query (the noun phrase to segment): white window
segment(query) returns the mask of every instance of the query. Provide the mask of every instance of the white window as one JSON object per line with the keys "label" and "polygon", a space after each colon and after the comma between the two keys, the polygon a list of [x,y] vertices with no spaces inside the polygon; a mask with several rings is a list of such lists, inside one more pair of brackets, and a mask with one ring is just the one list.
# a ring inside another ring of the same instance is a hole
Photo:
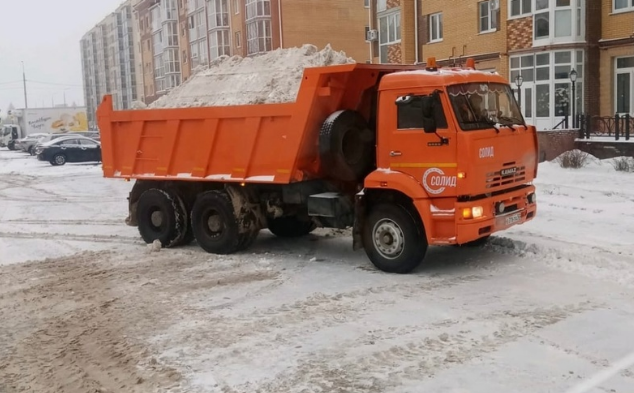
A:
{"label": "white window", "polygon": [[208,17],[208,28],[211,30],[217,28],[225,27],[229,27],[229,14],[227,0],[208,0],[208,7],[207,11]]}
{"label": "white window", "polygon": [[583,68],[584,52],[580,50],[576,51],[566,50],[562,51],[551,51],[510,57],[510,82],[514,85],[516,76],[521,75],[523,79],[521,89],[522,95],[521,100],[522,112],[527,119],[533,118],[533,122],[540,128],[551,128],[561,121],[562,117],[566,115],[572,116],[572,85],[570,79],[570,72],[574,68],[577,73],[577,79],[575,85],[575,113],[583,113]]}
{"label": "white window", "polygon": [[491,1],[483,1],[478,3],[479,7],[479,32],[484,32],[495,31],[497,27],[496,10],[491,9]]}
{"label": "white window", "polygon": [[377,0],[377,12],[382,12],[387,10],[387,0]]}
{"label": "white window", "polygon": [[586,0],[535,0],[533,16],[533,30],[534,46],[541,46],[555,43],[576,42],[580,42],[584,41],[584,16],[582,4]]}
{"label": "white window", "polygon": [[271,22],[270,19],[263,19],[252,21],[247,23],[247,54],[250,55],[266,52],[272,50]]}
{"label": "white window", "polygon": [[166,37],[166,41],[165,43],[167,47],[175,47],[179,46],[178,37],[178,25],[176,21],[166,23],[163,27]]}
{"label": "white window", "polygon": [[400,43],[401,39],[401,19],[400,8],[395,11],[385,15],[379,16],[379,39],[380,59],[381,63],[388,63],[388,55],[389,45]]}
{"label": "white window", "polygon": [[370,0],[364,0],[364,7],[366,8],[370,8]]}
{"label": "white window", "polygon": [[210,59],[214,59],[220,56],[225,55],[230,55],[230,31],[225,29],[221,30],[212,31],[209,35],[210,55]]}
{"label": "white window", "polygon": [[246,19],[249,20],[259,17],[271,17],[271,11],[270,0],[246,0],[245,9],[246,7]]}
{"label": "white window", "polygon": [[238,14],[240,13],[240,9],[239,0],[233,0],[233,5],[234,14]]}
{"label": "white window", "polygon": [[613,10],[616,11],[633,11],[634,9],[634,0],[613,0]]}
{"label": "white window", "polygon": [[435,42],[442,41],[443,37],[443,30],[442,13],[431,14],[429,20],[429,27],[430,31],[429,32],[430,42]]}
{"label": "white window", "polygon": [[510,4],[509,9],[510,17],[515,17],[527,15],[531,13],[532,9],[532,0],[510,0]]}
{"label": "white window", "polygon": [[614,101],[616,106],[615,111],[620,114],[634,114],[634,56],[630,57],[616,58],[615,63],[616,70],[615,77],[615,97]]}

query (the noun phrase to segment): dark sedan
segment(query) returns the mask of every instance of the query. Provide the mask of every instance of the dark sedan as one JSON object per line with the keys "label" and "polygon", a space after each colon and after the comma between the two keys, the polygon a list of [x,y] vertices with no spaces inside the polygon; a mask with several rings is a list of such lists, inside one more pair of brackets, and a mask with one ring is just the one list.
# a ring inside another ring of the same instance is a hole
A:
{"label": "dark sedan", "polygon": [[38,160],[50,162],[53,166],[63,165],[67,162],[90,162],[94,161],[101,162],[101,148],[100,143],[90,138],[79,136],[68,136],[53,140],[37,146],[36,153]]}

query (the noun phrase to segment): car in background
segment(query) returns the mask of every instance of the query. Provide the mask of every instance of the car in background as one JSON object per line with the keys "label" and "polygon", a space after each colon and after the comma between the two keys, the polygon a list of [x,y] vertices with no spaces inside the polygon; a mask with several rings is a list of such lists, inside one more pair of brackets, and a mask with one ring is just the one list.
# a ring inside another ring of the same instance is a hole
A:
{"label": "car in background", "polygon": [[16,140],[15,145],[15,150],[19,150],[30,153],[29,147],[33,146],[37,143],[38,139],[46,136],[50,134],[44,133],[36,133],[25,136],[27,137]]}
{"label": "car in background", "polygon": [[54,166],[64,165],[68,162],[76,163],[79,162],[101,162],[101,146],[99,142],[87,137],[76,135],[72,135],[59,138],[46,142],[36,147],[36,153],[38,160],[50,162]]}

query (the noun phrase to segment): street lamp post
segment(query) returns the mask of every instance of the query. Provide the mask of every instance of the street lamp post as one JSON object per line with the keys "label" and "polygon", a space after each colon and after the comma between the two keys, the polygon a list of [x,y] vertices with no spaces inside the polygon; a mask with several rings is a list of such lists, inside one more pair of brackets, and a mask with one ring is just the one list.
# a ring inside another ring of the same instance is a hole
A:
{"label": "street lamp post", "polygon": [[522,102],[521,93],[521,86],[523,82],[523,79],[521,75],[519,73],[515,78],[515,83],[518,89],[518,104],[521,111],[522,105],[521,100]]}
{"label": "street lamp post", "polygon": [[569,77],[571,82],[572,90],[572,118],[573,128],[577,128],[576,109],[576,85],[577,73],[573,68],[570,72]]}

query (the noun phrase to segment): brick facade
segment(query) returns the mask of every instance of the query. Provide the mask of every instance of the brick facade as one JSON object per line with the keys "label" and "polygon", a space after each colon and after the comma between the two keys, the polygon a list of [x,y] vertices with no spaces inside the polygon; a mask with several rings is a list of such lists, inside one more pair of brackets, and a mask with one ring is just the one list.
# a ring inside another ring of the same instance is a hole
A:
{"label": "brick facade", "polygon": [[525,17],[523,18],[513,19],[508,21],[507,28],[507,46],[509,51],[532,48],[533,21],[533,17]]}
{"label": "brick facade", "polygon": [[[307,43],[311,43],[321,49],[327,44],[331,45],[333,49],[345,51],[347,55],[362,63],[370,59],[370,52],[369,45],[365,40],[365,28],[368,24],[369,12],[364,6],[364,2],[359,0],[330,0],[312,1],[282,0],[282,13],[283,47],[289,47],[300,46]],[[307,15],[312,15],[308,19]]]}
{"label": "brick facade", "polygon": [[[603,40],[608,40],[634,36],[634,12],[629,12],[613,13],[612,6],[614,0],[605,0],[600,2],[601,4],[602,26],[602,30],[601,35]],[[588,0],[589,3],[598,0]]]}
{"label": "brick facade", "polygon": [[[477,2],[471,2],[467,3],[443,0],[429,0],[422,2],[423,7],[420,11],[423,16],[423,30],[421,35],[423,40],[423,59],[433,56],[439,61],[451,59],[474,57],[476,61],[476,67],[481,68],[480,62],[498,59],[502,56],[504,62],[507,44],[507,0],[500,1],[500,8],[497,13],[497,27],[494,31],[479,32],[479,11]],[[438,12],[443,12],[443,37],[442,41],[430,43],[429,25],[430,25],[429,15]],[[496,69],[500,64],[499,60],[495,65]]]}
{"label": "brick facade", "polygon": [[538,138],[539,162],[548,161],[552,161],[564,152],[575,149],[575,140],[579,133],[575,130],[558,130],[556,131],[541,131],[537,133]]}
{"label": "brick facade", "polygon": [[389,63],[398,64],[402,63],[402,55],[401,44],[393,44],[395,45],[390,45],[388,48],[388,61]]}

